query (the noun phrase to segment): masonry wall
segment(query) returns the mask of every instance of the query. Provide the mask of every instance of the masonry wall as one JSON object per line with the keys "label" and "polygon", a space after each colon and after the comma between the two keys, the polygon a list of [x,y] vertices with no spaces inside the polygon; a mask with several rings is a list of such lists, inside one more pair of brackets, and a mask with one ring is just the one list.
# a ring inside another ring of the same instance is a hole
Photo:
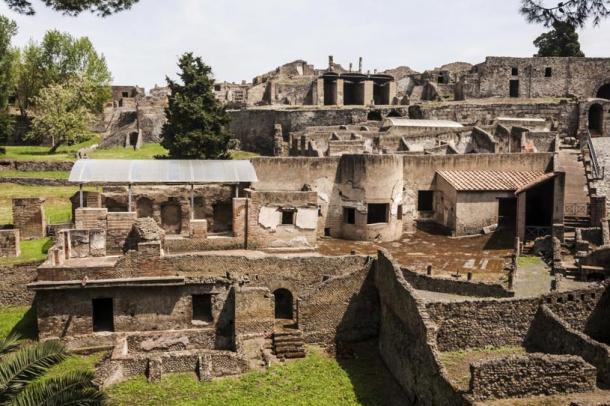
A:
{"label": "masonry wall", "polygon": [[422,302],[411,287],[404,279],[399,268],[392,261],[385,252],[380,252],[376,265],[376,273],[375,282],[380,295],[381,311],[379,338],[379,353],[391,373],[404,390],[413,404],[442,404],[461,405],[467,403],[451,385],[436,355],[437,350],[434,337],[434,325],[430,319]]}
{"label": "masonry wall", "polygon": [[25,240],[30,239],[43,238],[46,234],[46,222],[43,205],[44,200],[39,198],[18,198],[12,200],[13,220],[13,227],[20,230],[20,238]]}
{"label": "masonry wall", "polygon": [[466,235],[479,234],[484,228],[498,223],[498,198],[514,198],[514,193],[510,192],[457,192],[456,215],[456,225],[454,231],[455,235],[461,236]]}
{"label": "masonry wall", "polygon": [[16,257],[20,256],[20,231],[17,229],[9,229],[7,230],[0,230],[0,257]]}
{"label": "masonry wall", "polygon": [[26,289],[26,285],[31,282],[36,278],[36,269],[40,262],[30,264],[7,266],[0,266],[0,306],[29,306],[32,302],[34,296],[33,292]]}

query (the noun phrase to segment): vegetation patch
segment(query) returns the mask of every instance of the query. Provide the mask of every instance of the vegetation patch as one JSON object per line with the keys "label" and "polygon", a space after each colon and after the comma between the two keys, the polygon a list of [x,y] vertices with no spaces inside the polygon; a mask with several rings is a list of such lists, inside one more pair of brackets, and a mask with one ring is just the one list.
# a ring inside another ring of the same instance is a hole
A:
{"label": "vegetation patch", "polygon": [[21,256],[17,257],[4,257],[0,258],[0,265],[15,265],[31,263],[42,261],[46,259],[49,248],[51,248],[53,244],[52,238],[48,237],[46,238],[31,240],[24,240],[20,241]]}
{"label": "vegetation patch", "polygon": [[66,171],[29,171],[7,170],[2,170],[0,173],[0,178],[26,178],[49,179],[68,179],[70,173]]}

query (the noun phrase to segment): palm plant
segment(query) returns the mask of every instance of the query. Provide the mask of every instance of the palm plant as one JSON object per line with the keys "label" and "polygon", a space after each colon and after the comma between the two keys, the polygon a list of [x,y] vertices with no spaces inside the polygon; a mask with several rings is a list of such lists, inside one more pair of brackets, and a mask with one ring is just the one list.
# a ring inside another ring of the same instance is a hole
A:
{"label": "palm plant", "polygon": [[11,335],[4,339],[0,340],[0,405],[31,406],[50,406],[81,405],[86,406],[103,405],[107,404],[107,397],[92,382],[93,376],[92,372],[70,372],[57,377],[43,378],[44,374],[52,367],[60,363],[68,357],[65,347],[58,342],[50,341],[20,347],[18,342],[19,336]]}

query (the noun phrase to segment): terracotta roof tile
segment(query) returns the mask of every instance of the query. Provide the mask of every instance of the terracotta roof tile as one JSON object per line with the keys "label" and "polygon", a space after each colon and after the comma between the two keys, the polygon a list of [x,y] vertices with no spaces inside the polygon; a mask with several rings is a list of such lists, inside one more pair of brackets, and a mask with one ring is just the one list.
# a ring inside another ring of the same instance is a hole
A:
{"label": "terracotta roof tile", "polygon": [[515,191],[545,176],[545,172],[533,171],[495,171],[475,170],[453,171],[439,171],[436,173],[449,183],[452,187],[458,191]]}

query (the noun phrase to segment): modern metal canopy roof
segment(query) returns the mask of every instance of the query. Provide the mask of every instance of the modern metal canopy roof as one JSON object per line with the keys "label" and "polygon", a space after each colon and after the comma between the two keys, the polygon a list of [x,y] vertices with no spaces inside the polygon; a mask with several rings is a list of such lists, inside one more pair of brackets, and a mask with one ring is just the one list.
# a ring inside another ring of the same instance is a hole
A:
{"label": "modern metal canopy roof", "polygon": [[384,128],[395,127],[419,127],[442,128],[449,128],[460,129],[465,127],[458,122],[447,120],[439,120],[417,119],[412,119],[397,117],[389,117],[384,120],[383,125]]}
{"label": "modern metal canopy roof", "polygon": [[256,171],[250,161],[244,160],[99,160],[86,159],[75,162],[69,177],[70,182],[80,184],[119,184],[123,185],[150,184],[195,184],[218,183],[248,183],[257,181]]}

